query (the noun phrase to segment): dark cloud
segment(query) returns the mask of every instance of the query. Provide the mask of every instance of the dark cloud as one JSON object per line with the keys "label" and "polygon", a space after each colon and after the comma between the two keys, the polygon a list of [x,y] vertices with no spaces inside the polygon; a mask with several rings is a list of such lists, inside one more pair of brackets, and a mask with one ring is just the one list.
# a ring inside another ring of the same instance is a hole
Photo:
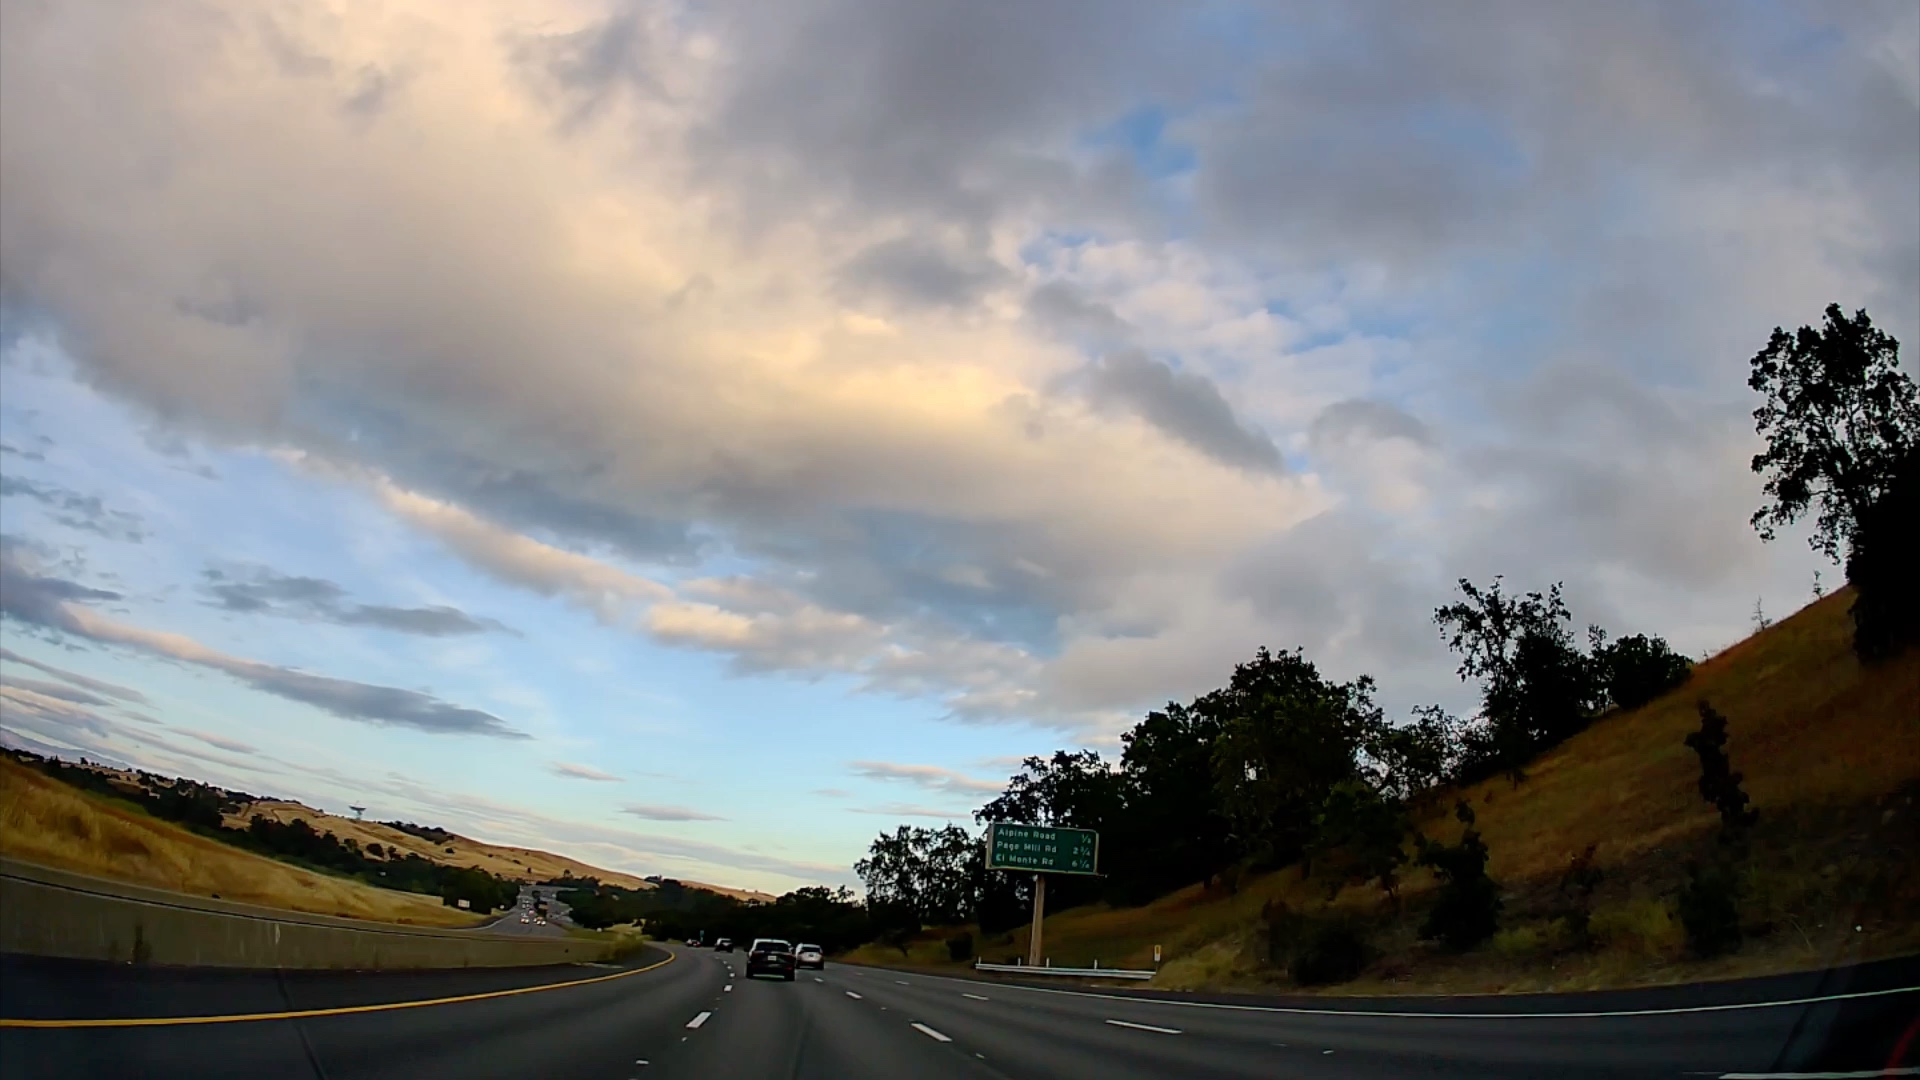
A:
{"label": "dark cloud", "polygon": [[1215,383],[1200,374],[1178,370],[1135,349],[1107,355],[1087,375],[1088,395],[1097,402],[1124,406],[1171,436],[1220,461],[1244,469],[1277,473],[1285,469],[1279,450],[1266,434],[1240,420]]}
{"label": "dark cloud", "polygon": [[1052,140],[1076,129],[1107,123],[1134,105],[1148,80],[1164,95],[1182,97],[1221,45],[1172,6],[1137,0],[1082,0],[996,9],[954,0],[899,5],[831,0],[808,0],[769,8],[755,4],[719,5],[714,26],[734,50],[733,78],[713,119],[697,141],[708,165],[756,194],[769,210],[817,201],[851,214],[927,212],[973,228],[983,227],[1005,207],[1044,200],[1083,217],[1113,201],[1098,172],[1088,172]]}
{"label": "dark cloud", "polygon": [[22,560],[15,544],[0,546],[0,613],[27,624],[55,630],[71,630],[74,624],[64,605],[69,602],[108,602],[122,599],[119,593],[88,587],[67,580],[39,575]]}
{"label": "dark cloud", "polygon": [[72,685],[125,702],[136,704],[147,704],[148,700],[145,695],[135,690],[66,670],[16,653],[0,646],[0,659],[8,663],[25,665],[34,668]]}
{"label": "dark cloud", "polygon": [[1314,418],[1310,428],[1310,437],[1316,445],[1340,442],[1358,436],[1375,439],[1399,438],[1423,446],[1431,446],[1434,438],[1427,426],[1415,417],[1386,402],[1363,399],[1349,399],[1329,405]]}
{"label": "dark cloud", "polygon": [[984,292],[1011,277],[1007,270],[983,256],[955,254],[911,237],[876,243],[849,260],[838,273],[842,289],[856,296],[878,296],[896,302],[925,306],[964,307],[976,302]]}
{"label": "dark cloud", "polygon": [[1095,342],[1116,343],[1124,339],[1132,328],[1107,304],[1091,298],[1081,289],[1065,281],[1052,281],[1034,290],[1027,298],[1026,307],[1030,316],[1052,329],[1086,337]]}
{"label": "dark cloud", "polygon": [[721,817],[685,807],[667,805],[629,804],[621,808],[621,813],[648,820],[671,822],[698,822],[727,820]]}
{"label": "dark cloud", "polygon": [[113,700],[67,685],[41,680],[7,675],[0,682],[44,696],[79,705],[106,707],[114,704]]}
{"label": "dark cloud", "polygon": [[1441,7],[1379,2],[1287,10],[1261,28],[1287,42],[1252,86],[1247,109],[1218,112],[1191,132],[1203,162],[1195,189],[1218,242],[1289,246],[1291,254],[1391,263],[1426,263],[1454,251],[1574,240],[1570,209],[1585,203],[1591,215],[1618,211],[1618,177],[1685,185],[1715,174],[1779,175],[1816,161],[1847,162],[1843,170],[1815,170],[1883,201],[1905,227],[1917,217],[1909,187],[1896,198],[1890,180],[1911,175],[1919,138],[1914,101],[1881,64],[1859,62],[1878,32],[1900,36],[1895,4],[1801,8],[1784,18],[1752,19],[1736,8],[1637,2],[1598,5],[1548,5],[1519,1],[1489,5],[1484,27]]}
{"label": "dark cloud", "polygon": [[313,674],[224,654],[177,635],[159,634],[94,616],[70,605],[119,598],[116,594],[37,574],[11,551],[0,554],[0,613],[30,625],[106,644],[113,644],[220,671],[257,690],[320,709],[342,719],[441,734],[467,734],[512,739],[529,738],[493,714],[448,703],[427,693]]}
{"label": "dark cloud", "polygon": [[28,461],[37,462],[44,462],[46,458],[44,453],[36,450],[22,448],[0,440],[0,454],[16,456]]}
{"label": "dark cloud", "polygon": [[228,572],[213,567],[203,571],[202,591],[210,597],[214,606],[233,612],[271,614],[355,626],[366,626],[422,636],[449,636],[506,630],[506,626],[490,618],[477,618],[458,609],[440,605],[415,608],[348,603],[346,591],[334,582],[312,577],[285,575],[264,567],[251,567]]}
{"label": "dark cloud", "polygon": [[454,705],[422,692],[312,674],[266,664],[247,662],[219,667],[257,690],[313,706],[343,719],[412,729],[433,734],[464,734],[513,739],[530,738],[486,711]]}
{"label": "dark cloud", "polygon": [[38,482],[15,475],[0,475],[0,497],[23,496],[36,500],[46,507],[51,520],[68,527],[93,533],[107,539],[140,543],[147,535],[140,517],[130,512],[108,508],[100,497],[81,494],[56,484]]}

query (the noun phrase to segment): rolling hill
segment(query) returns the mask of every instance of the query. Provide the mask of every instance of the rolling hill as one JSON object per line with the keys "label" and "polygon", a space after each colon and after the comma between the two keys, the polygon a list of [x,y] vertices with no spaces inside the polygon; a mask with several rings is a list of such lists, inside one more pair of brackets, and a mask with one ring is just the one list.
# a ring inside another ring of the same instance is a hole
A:
{"label": "rolling hill", "polygon": [[[363,847],[371,843],[415,854],[441,864],[481,869],[500,876],[535,881],[565,876],[596,878],[602,882],[640,891],[656,887],[641,876],[604,869],[572,858],[532,848],[490,844],[448,832],[441,843],[384,823],[340,817],[294,801],[264,799],[243,804],[239,811],[227,816],[227,825],[242,828],[255,815],[282,822],[303,820],[320,832],[331,832],[342,840],[354,839]],[[682,884],[743,900],[773,900],[770,894],[680,879]]]}
{"label": "rolling hill", "polygon": [[301,868],[225,844],[68,785],[10,759],[0,757],[0,855],[32,863],[184,893],[305,912],[426,926],[473,926],[482,920],[443,905],[438,898],[391,890]]}

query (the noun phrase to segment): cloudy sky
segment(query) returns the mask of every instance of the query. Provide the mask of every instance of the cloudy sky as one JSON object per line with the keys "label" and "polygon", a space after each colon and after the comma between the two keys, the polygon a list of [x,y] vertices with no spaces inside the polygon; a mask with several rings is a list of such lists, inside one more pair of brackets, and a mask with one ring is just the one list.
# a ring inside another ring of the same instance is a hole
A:
{"label": "cloudy sky", "polygon": [[1376,675],[1389,709],[1468,702],[1429,618],[1458,576],[1565,585],[1577,619],[1710,651],[1808,600],[1818,562],[1800,535],[1762,546],[1745,522],[1760,500],[1744,369],[1773,326],[1816,321],[1827,301],[1864,308],[1905,343],[1920,335],[1920,7],[1908,1],[1791,4],[918,2],[455,3],[0,0],[0,395],[4,721],[8,738],[562,851],[618,868],[773,889],[840,880],[880,827],[965,817],[1024,754],[1114,741],[1142,709],[1214,687],[1257,646],[1302,647],[1335,676]]}

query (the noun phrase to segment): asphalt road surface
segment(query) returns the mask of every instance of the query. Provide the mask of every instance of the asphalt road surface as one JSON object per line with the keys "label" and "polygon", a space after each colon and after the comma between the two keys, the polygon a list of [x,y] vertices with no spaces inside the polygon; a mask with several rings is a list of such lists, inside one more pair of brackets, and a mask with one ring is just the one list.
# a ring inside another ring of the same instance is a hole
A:
{"label": "asphalt road surface", "polygon": [[[1238,998],[1007,984],[834,965],[789,982],[744,979],[744,956],[683,949],[650,951],[622,970],[592,966],[481,972],[389,973],[210,972],[0,958],[0,1076],[400,1080],[426,1076],[580,1078],[668,1077],[809,1080],[996,1078],[1143,1080],[1150,1078],[1612,1078],[1920,1075],[1913,1056],[1920,1005],[1916,962],[1894,962],[1814,975],[1671,989],[1544,997],[1366,1000]],[[290,1012],[303,1016],[143,1026],[21,1027],[21,1019],[180,1018]],[[476,993],[496,996],[432,1004],[390,1006]],[[1821,999],[1794,1005],[1765,1004],[1791,998]]]}
{"label": "asphalt road surface", "polygon": [[[476,929],[492,933],[555,937],[565,936],[565,927],[570,924],[566,916],[569,910],[567,905],[553,898],[557,890],[523,887],[514,907],[497,920]],[[521,922],[524,906],[535,894],[549,897],[549,911],[546,923]]]}

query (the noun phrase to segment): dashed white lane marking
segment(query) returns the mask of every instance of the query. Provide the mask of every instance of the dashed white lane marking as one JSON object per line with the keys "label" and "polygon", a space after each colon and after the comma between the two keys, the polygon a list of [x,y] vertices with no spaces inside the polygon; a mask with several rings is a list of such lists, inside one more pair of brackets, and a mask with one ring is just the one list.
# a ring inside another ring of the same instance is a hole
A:
{"label": "dashed white lane marking", "polygon": [[910,1026],[927,1036],[945,1044],[952,1041],[950,1037],[922,1023],[916,1021],[911,1022]]}
{"label": "dashed white lane marking", "polygon": [[734,989],[733,984],[729,983],[724,986],[723,989],[724,992],[730,992]]}
{"label": "dashed white lane marking", "polygon": [[971,993],[963,992],[961,996],[970,999],[980,1001],[989,1001],[990,999],[985,996]]}
{"label": "dashed white lane marking", "polygon": [[1109,1025],[1138,1030],[1167,1034],[1180,1034],[1182,1030],[1165,1027],[1135,1023],[1116,1019],[1108,1019],[1104,1022]]}
{"label": "dashed white lane marking", "polygon": [[906,986],[911,985],[909,982],[901,980],[895,980],[896,984],[899,985]]}
{"label": "dashed white lane marking", "polygon": [[820,977],[814,977],[814,981],[818,984],[824,984],[824,979]]}
{"label": "dashed white lane marking", "polygon": [[846,996],[852,999],[859,1000],[863,1000],[862,995],[852,991],[845,991]]}
{"label": "dashed white lane marking", "polygon": [[1868,1071],[1786,1072],[1765,1073],[1757,1072],[1732,1072],[1720,1074],[1719,1080],[1875,1080],[1882,1077],[1920,1076],[1920,1066],[1892,1067]]}
{"label": "dashed white lane marking", "polygon": [[685,1025],[687,1029],[699,1029],[712,1015],[711,1011],[702,1011],[695,1016]]}

